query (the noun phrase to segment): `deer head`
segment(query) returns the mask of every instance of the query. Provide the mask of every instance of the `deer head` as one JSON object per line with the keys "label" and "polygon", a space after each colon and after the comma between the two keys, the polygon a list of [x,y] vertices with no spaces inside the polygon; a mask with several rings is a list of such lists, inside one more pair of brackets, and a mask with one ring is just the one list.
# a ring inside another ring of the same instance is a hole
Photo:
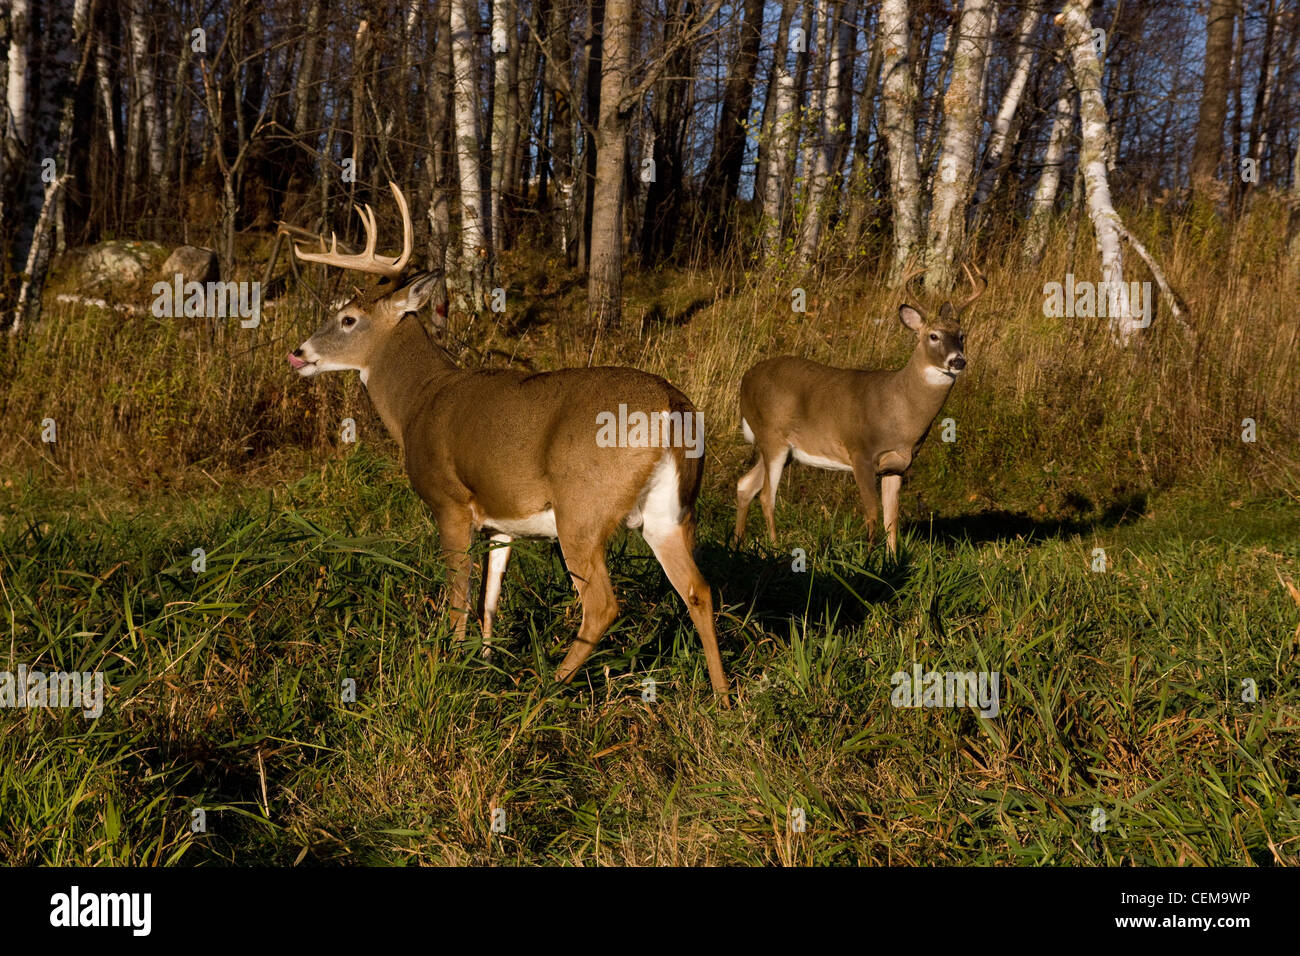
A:
{"label": "deer head", "polygon": [[295,244],[294,251],[298,259],[380,277],[367,291],[354,286],[354,295],[324,321],[314,334],[288,356],[289,363],[301,376],[308,377],[324,371],[360,370],[364,378],[378,349],[404,315],[418,311],[433,295],[437,277],[436,273],[420,272],[408,278],[402,277],[413,250],[413,227],[405,197],[397,184],[389,182],[403,221],[403,250],[400,256],[391,258],[376,255],[377,229],[375,213],[369,206],[356,207],[366,233],[366,246],[360,254],[338,253],[337,237],[332,232],[330,248],[325,251],[323,238],[321,252],[305,252]]}
{"label": "deer head", "polygon": [[[982,274],[963,264],[963,268],[972,288],[971,293],[955,305],[951,300],[944,300],[935,317],[928,316],[919,306],[905,302],[899,309],[900,320],[904,326],[918,335],[917,352],[926,365],[952,380],[965,369],[967,363],[964,353],[964,333],[960,325],[961,316],[985,291],[987,283]],[[912,303],[920,299],[912,283],[925,269],[919,268],[908,271],[904,278],[904,284]]]}

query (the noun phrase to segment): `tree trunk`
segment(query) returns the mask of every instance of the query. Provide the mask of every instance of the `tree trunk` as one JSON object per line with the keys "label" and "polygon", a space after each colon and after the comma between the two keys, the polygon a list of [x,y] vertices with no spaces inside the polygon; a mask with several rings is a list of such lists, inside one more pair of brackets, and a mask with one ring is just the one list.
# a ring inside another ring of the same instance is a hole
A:
{"label": "tree trunk", "polygon": [[884,136],[888,147],[890,194],[893,217],[894,245],[890,281],[896,284],[921,241],[921,208],[920,175],[916,149],[916,89],[910,57],[910,35],[907,0],[883,0],[881,5],[879,42],[883,45],[883,92]]}
{"label": "tree trunk", "polygon": [[775,163],[773,129],[776,117],[774,113],[777,90],[778,70],[787,68],[790,29],[796,0],[782,0],[781,13],[778,23],[771,71],[764,103],[755,180],[755,201],[761,204],[768,189],[768,178]]}
{"label": "tree trunk", "polygon": [[782,63],[774,67],[774,107],[768,141],[772,154],[763,194],[763,251],[766,259],[779,254],[791,181],[793,146],[798,126],[796,88],[795,79]]}
{"label": "tree trunk", "polygon": [[142,0],[136,0],[131,7],[129,17],[129,29],[131,41],[132,75],[141,107],[147,144],[148,170],[151,182],[156,185],[162,175],[164,165],[165,149],[159,102],[150,47],[148,27],[144,18],[144,5]]}
{"label": "tree trunk", "polygon": [[504,238],[505,234],[503,200],[504,185],[508,156],[507,148],[510,75],[509,70],[511,51],[515,45],[510,28],[509,8],[515,0],[492,0],[491,52],[492,56],[492,120],[490,150],[491,160],[491,178],[489,194],[491,206],[491,240],[497,248],[505,248]]}
{"label": "tree trunk", "polygon": [[1203,82],[1190,175],[1192,188],[1197,195],[1216,203],[1221,197],[1221,188],[1215,180],[1222,156],[1236,8],[1238,0],[1210,0],[1207,18]]}
{"label": "tree trunk", "polygon": [[1017,50],[1012,74],[993,122],[984,165],[985,172],[980,181],[975,200],[977,206],[982,206],[995,189],[1005,169],[1004,160],[1007,154],[1012,123],[1028,82],[1034,57],[1033,36],[1042,11],[1034,4],[1026,4],[1018,29]]}
{"label": "tree trunk", "polygon": [[1031,201],[1021,259],[1027,264],[1036,264],[1042,256],[1060,182],[1063,161],[1074,121],[1074,103],[1068,78],[1063,79],[1037,185]]}
{"label": "tree trunk", "polygon": [[[686,136],[694,105],[694,83],[681,78],[694,76],[693,47],[689,44],[679,44],[671,55],[672,60],[664,75],[656,82],[651,117],[652,154],[655,176],[647,186],[643,217],[641,255],[643,265],[650,267],[672,255],[676,248],[685,189],[684,184]],[[672,0],[664,30],[664,47],[673,47],[676,39],[687,26],[691,7],[690,0]]]}
{"label": "tree trunk", "polygon": [[715,245],[721,245],[727,235],[731,205],[736,195],[746,145],[748,116],[762,35],[764,0],[744,0],[740,39],[735,61],[731,64],[725,84],[722,108],[716,132],[714,148],[704,180],[703,199],[706,209],[706,219],[712,223]]}
{"label": "tree trunk", "polygon": [[588,285],[588,309],[591,322],[600,329],[614,327],[621,321],[623,207],[627,153],[628,116],[622,111],[622,100],[631,66],[632,17],[631,0],[606,0],[600,92],[600,115],[597,131],[596,175],[592,209],[591,258]]}
{"label": "tree trunk", "polygon": [[851,93],[852,77],[855,54],[854,43],[854,0],[847,0],[831,5],[826,85],[822,114],[819,118],[820,136],[811,174],[807,178],[806,209],[800,241],[799,260],[805,264],[810,262],[821,244],[830,197],[839,191],[835,189],[843,159],[848,127],[851,121],[847,111],[847,93]]}
{"label": "tree trunk", "polygon": [[464,298],[461,306],[477,314],[486,308],[486,267],[491,255],[486,228],[481,162],[481,141],[479,123],[479,99],[475,32],[478,10],[467,0],[451,0],[450,20],[453,79],[454,140],[460,188],[460,217],[461,235],[458,290]]}
{"label": "tree trunk", "polygon": [[[882,44],[876,41],[871,47],[864,85],[857,107],[857,129],[855,137],[848,195],[847,241],[853,253],[858,252],[869,222],[874,218],[875,201],[872,197],[873,187],[872,152],[873,130],[882,59]],[[864,13],[863,36],[870,36],[870,10]]]}
{"label": "tree trunk", "polygon": [[982,119],[981,91],[984,74],[992,13],[992,0],[965,0],[960,19],[950,82],[943,101],[944,115],[941,156],[934,189],[926,257],[926,288],[936,292],[948,291],[958,273],[957,261],[964,253],[965,224]]}
{"label": "tree trunk", "polygon": [[294,134],[301,139],[307,134],[312,114],[312,88],[315,81],[321,39],[320,32],[321,0],[311,0],[308,9],[306,24],[303,35],[301,60],[295,82],[295,109],[293,125]]}
{"label": "tree trunk", "polygon": [[1107,112],[1102,94],[1102,69],[1093,45],[1087,7],[1089,0],[1069,0],[1056,20],[1063,25],[1075,86],[1078,91],[1082,141],[1079,162],[1083,175],[1088,213],[1093,223],[1101,264],[1102,278],[1111,292],[1106,308],[1112,333],[1118,343],[1125,346],[1144,323],[1133,314],[1127,285],[1124,281],[1121,241],[1121,223],[1112,203],[1106,167],[1108,124]]}
{"label": "tree trunk", "polygon": [[[52,54],[43,65],[43,95],[50,98],[57,111],[52,113],[57,125],[54,130],[44,130],[39,118],[35,133],[36,157],[47,156],[54,159],[54,174],[45,184],[43,198],[27,252],[10,332],[15,335],[39,322],[44,287],[48,273],[62,191],[69,182],[75,99],[82,77],[78,64],[89,33],[89,0],[62,0],[45,7],[44,40]],[[45,180],[44,170],[37,178]]]}

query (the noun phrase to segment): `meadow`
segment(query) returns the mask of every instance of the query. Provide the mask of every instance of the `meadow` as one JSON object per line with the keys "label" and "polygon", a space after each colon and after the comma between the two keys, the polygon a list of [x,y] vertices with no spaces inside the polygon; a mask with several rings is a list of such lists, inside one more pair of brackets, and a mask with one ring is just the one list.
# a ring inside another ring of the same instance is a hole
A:
{"label": "meadow", "polygon": [[[578,625],[578,605],[553,543],[521,544],[508,571],[492,661],[450,637],[434,528],[354,374],[297,381],[283,359],[320,320],[317,305],[294,281],[255,331],[52,303],[35,332],[0,346],[0,608],[7,632],[0,666],[104,672],[110,693],[100,719],[65,710],[0,710],[0,860],[8,864],[682,864],[1279,865],[1300,859],[1299,594],[1286,586],[1300,576],[1299,259],[1286,248],[1285,208],[1262,201],[1231,225],[1153,208],[1125,218],[1161,256],[1191,315],[1184,327],[1162,308],[1138,344],[1117,349],[1102,321],[1045,317],[1042,286],[1095,261],[1088,226],[1061,220],[1041,262],[1023,265],[1010,239],[983,251],[989,290],[967,321],[969,370],[945,407],[956,441],[930,436],[905,484],[899,560],[867,543],[849,478],[792,465],[778,501],[776,547],[754,532],[739,549],[728,544],[737,479],[748,459],[735,406],[739,376],[759,358],[790,352],[842,365],[898,366],[912,345],[896,318],[900,297],[852,255],[812,273],[704,266],[628,276],[624,328],[595,339],[583,326],[581,277],[525,252],[504,259],[508,312],[453,321],[448,345],[467,366],[630,364],[667,376],[703,410],[710,437],[699,514],[699,565],[715,589],[720,643],[735,695],[729,710],[713,699],[691,622],[639,535],[618,535],[609,562],[624,613],[569,688],[548,680]],[[892,707],[892,674],[925,670],[998,672],[1000,712]],[[791,311],[792,289],[806,290],[808,311]],[[343,418],[355,419],[357,442],[341,440]],[[46,418],[57,423],[57,442],[40,441]],[[64,273],[50,296],[76,287]]]}

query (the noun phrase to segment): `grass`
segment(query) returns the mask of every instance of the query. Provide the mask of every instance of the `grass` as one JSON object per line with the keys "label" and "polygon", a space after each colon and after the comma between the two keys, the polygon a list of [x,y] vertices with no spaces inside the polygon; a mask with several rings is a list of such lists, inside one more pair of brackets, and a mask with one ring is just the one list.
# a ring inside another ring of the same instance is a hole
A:
{"label": "grass", "polygon": [[[521,546],[507,578],[498,655],[489,663],[448,635],[432,526],[396,466],[364,449],[280,489],[154,499],[142,507],[102,492],[13,485],[0,541],[0,589],[13,666],[105,671],[111,694],[100,720],[56,710],[0,712],[0,858],[11,864],[199,863],[932,864],[1269,864],[1297,862],[1300,693],[1294,684],[1297,610],[1278,579],[1300,559],[1300,512],[1285,498],[1225,504],[1171,494],[1120,517],[993,528],[910,521],[898,563],[852,536],[849,509],[785,501],[777,550],[753,543],[733,553],[720,539],[730,507],[706,498],[700,560],[720,596],[719,633],[737,699],[731,711],[715,705],[691,625],[639,536],[617,538],[610,561],[625,612],[569,689],[548,682],[577,626],[577,608],[552,545]],[[973,710],[893,708],[890,676],[918,662],[926,669],[1000,673],[1001,713],[987,720]],[[807,549],[808,571],[792,572],[792,548]],[[793,808],[804,808],[807,832],[789,831]],[[1107,571],[1091,571],[1093,547],[1106,549]],[[1258,702],[1241,701],[1242,679],[1255,680]],[[193,809],[205,809],[207,832],[192,833]],[[505,810],[506,833],[492,833],[493,808]],[[356,681],[356,703],[341,701],[344,678]],[[206,550],[206,571],[191,571],[195,547]],[[1106,832],[1092,831],[1094,807],[1106,811]]]}
{"label": "grass", "polygon": [[[584,329],[581,279],[524,250],[506,260],[507,316],[453,320],[454,344],[467,366],[633,364],[667,376],[705,412],[708,440],[698,559],[717,596],[719,637],[736,700],[726,711],[712,697],[691,623],[639,535],[615,538],[609,561],[624,613],[568,689],[550,683],[580,615],[555,546],[531,542],[515,547],[490,663],[449,635],[435,533],[355,375],[293,380],[282,357],[318,320],[305,297],[283,299],[255,332],[224,329],[212,340],[191,324],[50,302],[41,327],[0,351],[0,616],[0,669],[103,670],[109,690],[103,717],[89,722],[76,711],[0,709],[0,861],[11,864],[559,863],[564,864],[1293,864],[1300,858],[1298,609],[1283,583],[1300,577],[1300,381],[1293,373],[1300,323],[1287,297],[1300,263],[1286,257],[1282,208],[1262,200],[1229,230],[1144,212],[1129,217],[1191,307],[1190,332],[1160,314],[1141,344],[1117,350],[1100,322],[1049,320],[1042,313],[1042,283],[1095,271],[1090,243],[1058,230],[1035,268],[1020,265],[1013,245],[988,245],[989,291],[967,322],[970,368],[945,408],[958,440],[945,444],[936,426],[903,488],[904,543],[898,562],[865,545],[852,481],[795,465],[787,471],[778,505],[779,543],[728,547],[736,481],[750,452],[739,438],[734,398],[741,374],[760,357],[792,351],[835,364],[900,365],[909,343],[896,324],[898,296],[851,262],[812,273],[666,270],[627,277],[624,327],[595,341]],[[892,675],[923,669],[999,673],[1000,713],[892,707]],[[789,311],[793,287],[807,289],[809,312]],[[342,419],[355,418],[359,445],[340,441]],[[76,290],[75,276],[57,275],[50,294]],[[47,417],[58,425],[55,445],[39,440]],[[1241,441],[1244,418],[1256,420],[1257,442]]]}

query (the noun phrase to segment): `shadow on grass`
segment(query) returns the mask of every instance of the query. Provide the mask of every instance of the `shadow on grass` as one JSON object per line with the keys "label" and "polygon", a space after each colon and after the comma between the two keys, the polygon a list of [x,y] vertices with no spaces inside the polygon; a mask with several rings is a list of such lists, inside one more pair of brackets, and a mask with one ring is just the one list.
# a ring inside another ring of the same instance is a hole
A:
{"label": "shadow on grass", "polygon": [[736,548],[706,541],[697,548],[697,560],[704,575],[719,592],[724,605],[737,606],[737,614],[750,616],[766,630],[805,617],[812,621],[853,627],[865,622],[868,606],[889,601],[906,583],[910,573],[909,564],[888,559],[882,546],[869,554],[864,565],[822,554],[806,553],[802,559],[803,570],[795,570],[802,562],[790,551],[771,550],[769,545]]}
{"label": "shadow on grass", "polygon": [[[869,606],[890,601],[921,568],[905,547],[896,561],[888,557],[883,539],[867,552],[859,551],[850,559],[809,552],[805,555],[805,569],[799,572],[793,550],[774,549],[765,542],[736,549],[717,542],[700,542],[696,559],[708,581],[721,592],[722,600],[765,627],[806,617],[852,628],[864,622]],[[913,540],[976,545],[989,542],[1022,539],[1039,541],[1074,536],[1135,521],[1146,512],[1146,496],[1139,494],[1120,499],[1101,513],[1087,517],[1045,519],[1022,513],[998,510],[912,523],[905,531]]]}
{"label": "shadow on grass", "polygon": [[[1078,517],[1040,518],[1021,512],[993,510],[967,515],[932,518],[912,523],[910,532],[913,537],[949,543],[964,542],[975,544],[1019,539],[1040,540],[1069,537],[1133,522],[1141,518],[1147,511],[1147,496],[1139,493],[1120,498],[1099,514]],[[1080,510],[1091,507],[1091,502],[1080,502]]]}

